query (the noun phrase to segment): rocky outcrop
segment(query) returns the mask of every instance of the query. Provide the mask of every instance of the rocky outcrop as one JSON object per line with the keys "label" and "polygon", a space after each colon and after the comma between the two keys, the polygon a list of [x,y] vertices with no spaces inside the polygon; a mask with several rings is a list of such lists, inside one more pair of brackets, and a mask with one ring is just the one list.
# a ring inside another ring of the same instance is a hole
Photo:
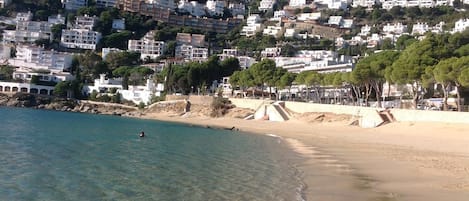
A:
{"label": "rocky outcrop", "polygon": [[89,101],[81,101],[77,100],[60,98],[51,96],[46,96],[42,95],[25,93],[7,94],[0,94],[0,106],[19,107],[24,107],[42,109],[63,111],[88,113],[99,114],[115,115],[122,116],[137,116],[141,115],[141,114],[137,107],[134,107],[116,104],[102,103],[97,103]]}

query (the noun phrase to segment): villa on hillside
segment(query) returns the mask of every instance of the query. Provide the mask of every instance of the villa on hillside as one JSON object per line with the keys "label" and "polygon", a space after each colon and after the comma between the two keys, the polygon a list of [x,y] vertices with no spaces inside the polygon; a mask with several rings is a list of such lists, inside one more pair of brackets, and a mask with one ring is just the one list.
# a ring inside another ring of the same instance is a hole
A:
{"label": "villa on hillside", "polygon": [[139,40],[129,40],[128,43],[128,49],[129,51],[133,51],[141,53],[141,59],[143,60],[148,57],[148,58],[155,59],[163,55],[163,52],[165,47],[165,43],[162,41],[158,41],[154,40],[155,31],[151,31],[145,34],[145,36]]}
{"label": "villa on hillside", "polygon": [[116,93],[120,94],[121,98],[124,100],[131,101],[136,104],[142,103],[147,104],[151,103],[152,98],[161,96],[161,92],[164,91],[164,85],[161,83],[156,84],[150,79],[146,79],[146,84],[142,86],[140,85],[135,86],[129,84],[128,89],[124,89],[122,85],[122,78],[110,79],[106,79],[104,74],[101,74],[99,79],[94,79],[94,85],[85,85],[83,88],[83,94],[90,95],[94,91],[100,94],[107,94],[112,96],[116,94],[111,94],[112,89],[116,90]]}

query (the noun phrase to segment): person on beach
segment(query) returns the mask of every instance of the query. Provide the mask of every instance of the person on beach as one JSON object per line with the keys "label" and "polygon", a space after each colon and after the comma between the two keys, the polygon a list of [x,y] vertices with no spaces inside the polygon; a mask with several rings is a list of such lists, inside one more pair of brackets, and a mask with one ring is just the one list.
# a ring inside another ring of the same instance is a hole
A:
{"label": "person on beach", "polygon": [[138,136],[141,137],[145,137],[145,135],[144,131],[141,131],[140,135]]}

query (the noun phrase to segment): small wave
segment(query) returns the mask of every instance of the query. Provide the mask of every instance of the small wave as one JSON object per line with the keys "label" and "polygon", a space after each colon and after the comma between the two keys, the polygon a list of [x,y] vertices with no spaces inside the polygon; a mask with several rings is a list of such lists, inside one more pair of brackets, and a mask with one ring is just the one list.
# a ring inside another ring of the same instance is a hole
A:
{"label": "small wave", "polygon": [[283,137],[273,134],[266,134],[266,136],[268,136],[276,138],[281,138]]}

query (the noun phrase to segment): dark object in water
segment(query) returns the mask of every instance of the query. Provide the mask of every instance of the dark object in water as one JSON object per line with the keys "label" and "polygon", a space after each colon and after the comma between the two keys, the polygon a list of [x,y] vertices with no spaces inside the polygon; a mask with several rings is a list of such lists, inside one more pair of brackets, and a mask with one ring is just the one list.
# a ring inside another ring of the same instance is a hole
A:
{"label": "dark object in water", "polygon": [[145,137],[145,133],[142,131],[139,136],[140,137]]}

